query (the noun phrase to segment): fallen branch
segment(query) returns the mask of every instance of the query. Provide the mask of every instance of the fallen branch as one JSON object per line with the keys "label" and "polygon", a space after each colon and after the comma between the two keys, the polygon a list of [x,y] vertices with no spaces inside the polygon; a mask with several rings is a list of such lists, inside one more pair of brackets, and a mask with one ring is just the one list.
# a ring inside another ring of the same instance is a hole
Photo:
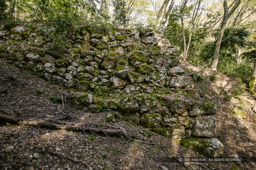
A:
{"label": "fallen branch", "polygon": [[18,119],[14,117],[9,116],[2,114],[0,114],[0,121],[7,123],[19,125],[24,125],[28,126],[44,128],[54,130],[62,130],[73,131],[94,133],[103,135],[116,136],[127,136],[126,133],[126,131],[121,129],[117,127],[111,126],[104,126],[101,124],[96,124],[72,125],[68,125],[64,123],[53,123],[49,121],[31,120],[22,121],[18,121]]}
{"label": "fallen branch", "polygon": [[18,119],[7,115],[3,114],[0,113],[0,121],[3,122],[9,123],[12,124],[18,124],[19,120],[18,122]]}

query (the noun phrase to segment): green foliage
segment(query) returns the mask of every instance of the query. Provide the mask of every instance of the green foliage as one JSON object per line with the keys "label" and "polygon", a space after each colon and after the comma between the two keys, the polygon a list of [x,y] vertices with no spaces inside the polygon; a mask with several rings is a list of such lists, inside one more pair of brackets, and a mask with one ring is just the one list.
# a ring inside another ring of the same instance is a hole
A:
{"label": "green foliage", "polygon": [[126,9],[125,9],[127,4],[126,4],[125,0],[112,0],[113,6],[114,6],[115,20],[118,27],[118,25],[122,25],[126,24],[127,18],[126,13]]}
{"label": "green foliage", "polygon": [[6,0],[1,0],[0,3],[0,20],[5,18],[5,12],[7,8]]}
{"label": "green foliage", "polygon": [[[238,47],[244,47],[248,45],[247,40],[249,35],[248,31],[244,28],[227,28],[225,31],[221,47],[219,61],[218,70],[228,75],[233,77],[242,82],[248,82],[253,72],[253,68],[249,60],[244,60],[240,63],[237,63],[237,53]],[[190,45],[192,50],[188,59],[194,64],[209,67],[212,62],[214,54],[216,42],[209,42],[203,43],[204,36],[199,37],[195,34],[194,40],[197,36],[199,38]],[[254,58],[255,53],[254,55],[252,51],[251,55],[247,54],[248,58]],[[201,42],[202,45],[197,44],[196,41]],[[193,45],[196,45],[194,49]],[[216,32],[214,35],[217,36]]]}
{"label": "green foliage", "polygon": [[[222,49],[229,49],[231,52],[231,49],[233,53],[236,52],[237,46],[241,47],[245,47],[246,45],[246,41],[249,36],[249,32],[245,29],[247,28],[227,28],[224,33],[224,35],[222,41],[222,46],[221,44]],[[217,36],[216,33],[215,36]]]}
{"label": "green foliage", "polygon": [[[165,36],[169,39],[172,44],[181,48],[182,50],[183,46],[183,41],[181,25],[179,23],[179,18],[177,13],[172,13],[170,16],[169,21],[169,25],[168,23],[167,29],[165,33]],[[188,33],[186,30],[185,34],[186,32],[186,37],[188,37]]]}

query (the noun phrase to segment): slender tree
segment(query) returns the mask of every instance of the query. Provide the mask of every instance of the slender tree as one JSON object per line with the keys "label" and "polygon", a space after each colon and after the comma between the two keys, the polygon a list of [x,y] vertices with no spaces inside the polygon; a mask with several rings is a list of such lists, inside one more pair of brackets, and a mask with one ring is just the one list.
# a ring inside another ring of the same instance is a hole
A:
{"label": "slender tree", "polygon": [[181,21],[182,29],[183,39],[184,43],[183,56],[183,60],[186,60],[190,46],[192,38],[193,33],[196,25],[199,20],[199,15],[202,10],[202,4],[203,0],[196,0],[194,5],[191,19],[189,23],[188,29],[189,31],[188,43],[187,41],[185,33],[184,20],[184,16],[186,5],[188,1],[186,0],[184,0],[180,10]]}
{"label": "slender tree", "polygon": [[224,12],[221,23],[220,27],[220,31],[218,33],[216,44],[215,50],[213,63],[212,64],[211,69],[215,71],[217,70],[217,67],[219,59],[219,54],[222,40],[227,23],[232,14],[233,14],[240,4],[241,2],[241,0],[234,0],[232,4],[229,7],[227,1],[228,0],[224,0],[223,4]]}

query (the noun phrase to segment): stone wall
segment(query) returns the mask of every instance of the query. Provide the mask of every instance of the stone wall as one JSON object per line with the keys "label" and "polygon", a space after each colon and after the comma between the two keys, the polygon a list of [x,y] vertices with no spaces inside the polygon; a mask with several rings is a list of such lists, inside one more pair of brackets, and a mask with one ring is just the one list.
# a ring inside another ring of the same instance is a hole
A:
{"label": "stone wall", "polygon": [[49,32],[56,31],[55,27],[37,26],[33,27],[23,26],[16,26],[8,31],[1,27],[0,35],[1,41],[0,56],[8,59],[8,62],[16,66],[27,70],[49,81],[65,87],[72,93],[69,97],[75,104],[86,111],[97,112],[106,112],[106,120],[111,121],[121,116],[134,123],[139,124],[159,134],[177,139],[194,137],[207,138],[213,138],[216,134],[216,119],[214,115],[216,111],[214,103],[205,101],[202,95],[201,97],[194,88],[194,84],[191,78],[183,68],[179,67],[179,59],[175,48],[170,45],[169,41],[157,35],[151,30],[117,30],[109,32],[97,32],[93,27],[85,27],[70,33],[67,38],[70,40],[70,47],[64,49],[62,54],[50,49],[51,43],[48,36]]}

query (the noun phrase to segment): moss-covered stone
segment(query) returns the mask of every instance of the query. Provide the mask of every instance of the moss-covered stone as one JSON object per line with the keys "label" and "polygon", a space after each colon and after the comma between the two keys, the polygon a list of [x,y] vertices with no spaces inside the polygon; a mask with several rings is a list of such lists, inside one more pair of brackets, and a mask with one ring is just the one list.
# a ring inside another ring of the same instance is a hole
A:
{"label": "moss-covered stone", "polygon": [[105,86],[96,86],[94,89],[94,93],[100,96],[108,96],[109,93],[111,89],[109,87]]}
{"label": "moss-covered stone", "polygon": [[159,127],[162,121],[162,116],[160,114],[156,113],[152,114],[145,114],[142,116],[141,123],[144,127],[152,128],[156,128]]}
{"label": "moss-covered stone", "polygon": [[123,98],[120,102],[120,108],[123,113],[134,113],[139,111],[139,104],[138,104],[136,99],[131,97],[127,97]]}
{"label": "moss-covered stone", "polygon": [[85,92],[89,90],[90,86],[89,88],[89,82],[85,80],[83,80],[79,81],[76,85],[76,88],[80,91],[81,91]]}
{"label": "moss-covered stone", "polygon": [[88,108],[91,112],[98,113],[102,111],[103,109],[103,105],[99,104],[92,104],[88,106]]}
{"label": "moss-covered stone", "polygon": [[76,105],[81,106],[88,106],[90,102],[88,100],[88,95],[86,94],[82,94],[84,95],[76,96],[71,97],[71,99]]}
{"label": "moss-covered stone", "polygon": [[111,69],[115,67],[116,63],[116,61],[117,57],[115,53],[109,53],[104,59],[104,60],[101,65],[104,69]]}
{"label": "moss-covered stone", "polygon": [[55,64],[56,64],[57,67],[66,67],[71,64],[70,63],[69,59],[65,58],[61,59],[57,59]]}
{"label": "moss-covered stone", "polygon": [[188,126],[190,122],[190,118],[188,116],[184,117],[183,116],[179,116],[178,119],[179,124],[184,126]]}
{"label": "moss-covered stone", "polygon": [[124,58],[119,59],[121,58],[119,58],[117,62],[117,67],[120,66],[128,66],[128,60]]}
{"label": "moss-covered stone", "polygon": [[216,139],[209,139],[195,138],[192,138],[188,139],[182,139],[181,141],[181,145],[196,152],[197,152],[202,155],[209,157],[218,157],[222,156],[224,152],[224,148],[222,143]]}
{"label": "moss-covered stone", "polygon": [[140,123],[140,116],[136,114],[128,114],[130,115],[126,115],[126,120],[127,120],[133,124],[135,125],[139,125]]}
{"label": "moss-covered stone", "polygon": [[135,68],[137,72],[142,74],[146,74],[150,73],[153,69],[153,67],[149,65],[144,64],[142,65],[136,65]]}
{"label": "moss-covered stone", "polygon": [[134,84],[135,83],[140,83],[144,82],[145,78],[144,76],[138,73],[133,72],[129,71],[131,72],[128,72],[128,76],[130,83]]}
{"label": "moss-covered stone", "polygon": [[111,109],[112,110],[117,110],[119,105],[116,101],[108,101],[107,103],[107,107]]}
{"label": "moss-covered stone", "polygon": [[116,39],[119,41],[127,40],[129,38],[127,37],[129,36],[120,34],[116,36]]}
{"label": "moss-covered stone", "polygon": [[131,52],[129,57],[129,61],[130,65],[133,65],[137,63],[146,63],[148,61],[143,52],[141,51],[135,50]]}
{"label": "moss-covered stone", "polygon": [[40,60],[43,64],[48,63],[54,63],[55,61],[54,57],[53,57],[49,55],[45,55],[44,57],[40,58]]}
{"label": "moss-covered stone", "polygon": [[136,98],[140,106],[140,112],[143,113],[147,113],[152,112],[156,107],[156,103],[157,105],[156,99],[153,97],[151,97],[147,96],[147,97],[143,95],[138,95],[140,96],[136,96]]}
{"label": "moss-covered stone", "polygon": [[154,131],[154,132],[166,137],[169,137],[170,135],[170,133],[168,129],[164,128],[153,128],[152,131]]}
{"label": "moss-covered stone", "polygon": [[147,46],[145,50],[149,52],[151,54],[156,55],[160,55],[161,51],[161,48],[158,46],[148,46],[148,48]]}
{"label": "moss-covered stone", "polygon": [[31,65],[27,64],[29,65],[24,65],[23,68],[24,69],[28,70],[32,72],[35,72],[36,70],[35,66],[33,65]]}
{"label": "moss-covered stone", "polygon": [[113,113],[107,113],[106,117],[105,118],[106,122],[114,122],[115,120],[115,114]]}
{"label": "moss-covered stone", "polygon": [[103,43],[101,43],[97,45],[96,48],[100,50],[103,50],[108,48],[107,44]]}

